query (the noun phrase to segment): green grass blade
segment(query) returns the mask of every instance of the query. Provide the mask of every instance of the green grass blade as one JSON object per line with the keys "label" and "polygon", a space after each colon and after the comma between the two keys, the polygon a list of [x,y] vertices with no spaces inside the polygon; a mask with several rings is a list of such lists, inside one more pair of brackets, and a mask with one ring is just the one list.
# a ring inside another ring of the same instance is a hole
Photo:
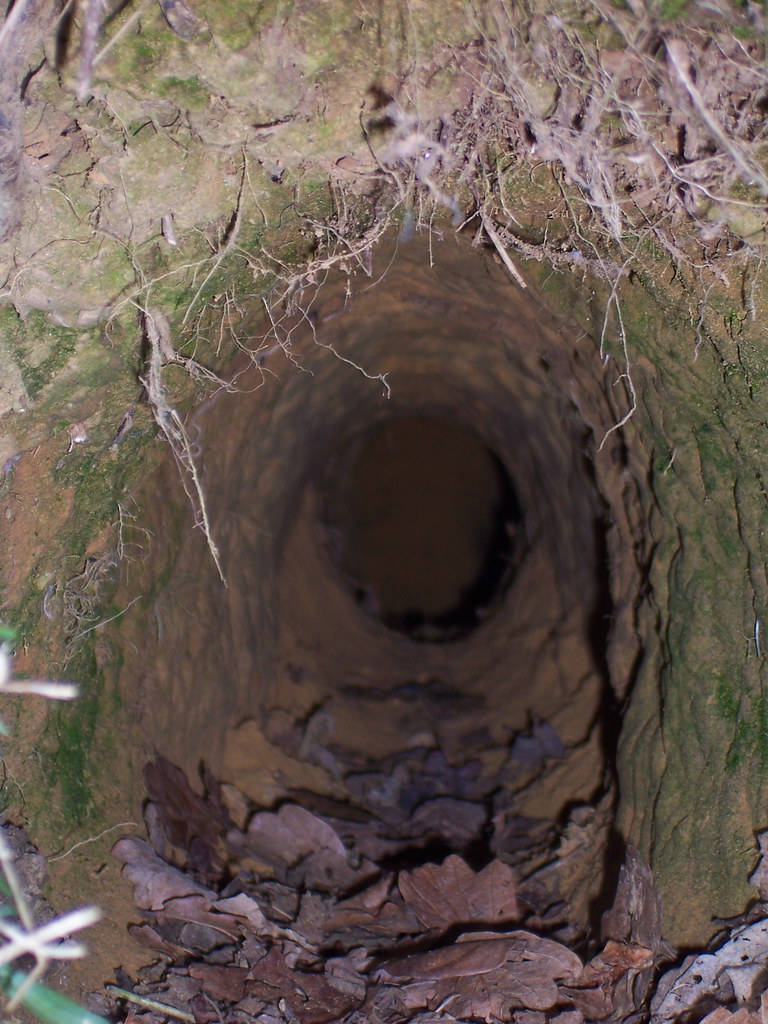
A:
{"label": "green grass blade", "polygon": [[[21,1000],[23,1006],[43,1024],[110,1024],[106,1019],[81,1007],[65,996],[48,988],[43,984],[35,983]],[[7,969],[0,971],[0,987],[11,997],[20,988],[27,976],[24,971],[17,970],[12,973]]]}

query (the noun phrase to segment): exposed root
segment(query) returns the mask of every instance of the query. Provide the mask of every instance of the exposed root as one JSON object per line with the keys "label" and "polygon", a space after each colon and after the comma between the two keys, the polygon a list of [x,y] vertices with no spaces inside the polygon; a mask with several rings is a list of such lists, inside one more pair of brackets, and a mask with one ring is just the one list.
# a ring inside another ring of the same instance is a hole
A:
{"label": "exposed root", "polygon": [[213,537],[206,497],[196,459],[200,453],[196,445],[191,440],[177,411],[169,403],[163,377],[164,367],[172,362],[179,362],[190,373],[199,373],[205,376],[210,374],[192,360],[179,356],[172,345],[169,325],[164,315],[157,310],[141,309],[142,325],[149,350],[144,377],[140,378],[145,390],[155,421],[170,447],[179,470],[183,485],[194,512],[196,525],[201,528],[205,536],[208,548],[222,583],[227,586],[218,547]]}

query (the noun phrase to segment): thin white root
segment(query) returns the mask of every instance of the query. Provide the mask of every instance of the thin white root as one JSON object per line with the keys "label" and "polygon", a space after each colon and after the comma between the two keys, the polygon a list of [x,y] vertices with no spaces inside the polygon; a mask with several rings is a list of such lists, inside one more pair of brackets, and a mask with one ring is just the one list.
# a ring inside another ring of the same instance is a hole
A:
{"label": "thin white root", "polygon": [[157,425],[170,446],[179,469],[184,488],[194,511],[196,524],[202,529],[210,552],[222,583],[228,585],[223,571],[219,549],[213,537],[206,497],[195,458],[197,446],[192,444],[179,414],[169,403],[163,380],[163,367],[171,362],[191,362],[179,359],[171,342],[169,324],[164,315],[157,310],[142,309],[143,322],[149,347],[146,376],[141,378]]}
{"label": "thin white root", "polygon": [[527,289],[527,285],[511,259],[493,225],[487,215],[483,212],[481,218],[483,229],[494,246],[510,275],[517,284],[523,289]]}

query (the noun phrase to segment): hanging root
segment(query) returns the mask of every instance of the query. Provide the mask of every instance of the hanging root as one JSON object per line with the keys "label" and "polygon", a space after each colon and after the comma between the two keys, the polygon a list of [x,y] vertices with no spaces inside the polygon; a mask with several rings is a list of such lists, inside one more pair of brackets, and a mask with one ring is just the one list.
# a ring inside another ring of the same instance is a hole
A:
{"label": "hanging root", "polygon": [[192,442],[177,411],[168,402],[166,389],[163,380],[163,368],[170,363],[180,362],[189,370],[188,364],[194,361],[179,357],[172,345],[169,324],[166,317],[158,310],[141,309],[143,327],[149,348],[145,376],[141,378],[155,421],[170,447],[179,470],[185,492],[192,506],[196,525],[202,529],[210,552],[222,583],[228,586],[222,567],[219,549],[212,534],[206,498],[195,457],[198,453],[197,445]]}

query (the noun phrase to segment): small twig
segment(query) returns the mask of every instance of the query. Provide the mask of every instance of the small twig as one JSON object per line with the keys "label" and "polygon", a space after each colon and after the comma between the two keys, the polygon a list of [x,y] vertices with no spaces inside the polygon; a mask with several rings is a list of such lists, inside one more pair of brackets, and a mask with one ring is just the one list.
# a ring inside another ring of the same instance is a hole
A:
{"label": "small twig", "polygon": [[737,165],[748,182],[757,184],[764,195],[768,193],[768,180],[759,167],[745,158],[741,150],[727,135],[713,117],[692,78],[687,48],[683,39],[665,39],[665,47],[669,65],[684,88],[688,95],[692,106],[710,133],[712,137]]}
{"label": "small twig", "polygon": [[92,62],[92,66],[96,66],[106,55],[112,47],[122,36],[141,16],[153,0],[144,0],[141,4],[115,33],[95,56]]}
{"label": "small twig", "polygon": [[137,1005],[152,1010],[156,1010],[165,1015],[194,1024],[195,1018],[192,1014],[160,1002],[132,992],[111,984],[107,984],[104,991],[118,998],[124,999]]}
{"label": "small twig", "polygon": [[481,219],[483,227],[488,237],[493,244],[501,259],[514,281],[523,289],[527,289],[527,285],[517,269],[503,245],[500,238],[487,215],[481,211]]}
{"label": "small twig", "polygon": [[85,22],[82,33],[81,56],[76,88],[76,95],[79,102],[82,103],[91,97],[91,86],[92,70],[98,41],[101,30],[105,12],[105,0],[88,0],[85,12]]}
{"label": "small twig", "polygon": [[11,893],[19,918],[26,929],[30,930],[34,928],[34,923],[31,912],[25,898],[13,861],[13,856],[4,834],[0,830],[0,865]]}
{"label": "small twig", "polygon": [[7,36],[11,34],[22,19],[25,13],[26,8],[30,5],[31,0],[17,0],[0,28],[0,48],[2,48]]}

